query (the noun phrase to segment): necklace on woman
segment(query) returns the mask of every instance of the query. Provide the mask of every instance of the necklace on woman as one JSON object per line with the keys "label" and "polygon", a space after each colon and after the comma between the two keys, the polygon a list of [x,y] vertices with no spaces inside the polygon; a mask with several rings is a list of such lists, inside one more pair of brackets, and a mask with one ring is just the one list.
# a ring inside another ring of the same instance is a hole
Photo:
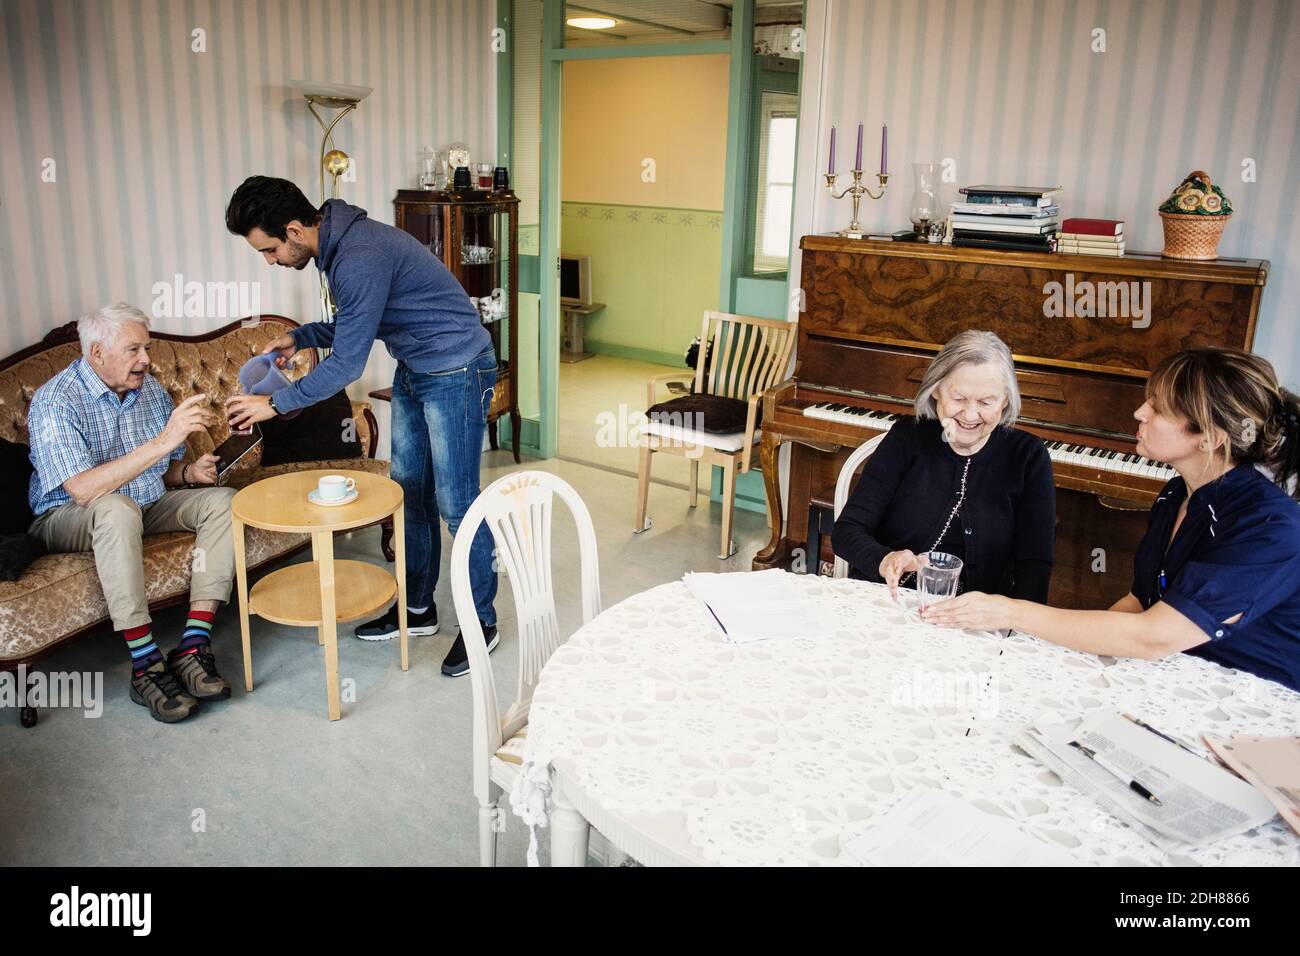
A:
{"label": "necklace on woman", "polygon": [[953,521],[961,509],[967,490],[967,480],[972,459],[971,457],[966,457],[961,477],[958,498],[935,542],[929,550],[935,551],[946,535]]}
{"label": "necklace on woman", "polygon": [[[959,492],[957,500],[950,512],[944,525],[932,546],[928,549],[927,553],[936,550],[945,537],[954,520],[959,513],[966,497],[968,476],[973,456],[966,456],[960,481]],[[915,572],[907,572],[903,577],[917,573]],[[958,590],[960,592],[961,586],[959,581]]]}

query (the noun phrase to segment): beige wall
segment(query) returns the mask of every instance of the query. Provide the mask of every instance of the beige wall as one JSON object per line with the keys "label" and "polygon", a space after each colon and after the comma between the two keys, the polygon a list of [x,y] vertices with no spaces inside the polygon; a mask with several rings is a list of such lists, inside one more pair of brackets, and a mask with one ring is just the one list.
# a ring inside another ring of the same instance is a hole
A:
{"label": "beige wall", "polygon": [[[722,210],[727,127],[729,57],[722,55],[567,61],[564,66],[562,116],[562,196],[564,201],[711,210]],[[643,159],[655,160],[655,182],[643,182]]]}

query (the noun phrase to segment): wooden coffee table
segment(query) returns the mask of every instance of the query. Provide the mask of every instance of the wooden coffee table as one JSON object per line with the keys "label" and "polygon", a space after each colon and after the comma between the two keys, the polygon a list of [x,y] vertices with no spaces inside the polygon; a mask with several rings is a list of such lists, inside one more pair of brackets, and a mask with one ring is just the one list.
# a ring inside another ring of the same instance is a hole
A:
{"label": "wooden coffee table", "polygon": [[[246,690],[253,691],[249,612],[284,625],[318,628],[318,642],[325,650],[329,720],[337,720],[341,717],[337,641],[337,623],[359,619],[388,605],[396,594],[399,620],[401,669],[409,669],[403,514],[403,493],[400,486],[388,477],[364,472],[311,470],[281,475],[258,481],[240,490],[232,500],[231,510]],[[311,534],[313,561],[284,567],[263,577],[248,592],[244,529],[246,525],[272,531]],[[367,562],[333,559],[333,532],[362,527],[392,515],[395,545],[395,574]],[[355,479],[358,495],[354,501],[340,506],[312,505],[307,496],[327,473]]]}

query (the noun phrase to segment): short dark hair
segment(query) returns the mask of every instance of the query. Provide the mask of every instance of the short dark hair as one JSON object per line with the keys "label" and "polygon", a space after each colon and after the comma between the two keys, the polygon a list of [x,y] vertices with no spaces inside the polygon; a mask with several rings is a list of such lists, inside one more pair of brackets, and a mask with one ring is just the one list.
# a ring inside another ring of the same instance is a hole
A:
{"label": "short dark hair", "polygon": [[286,179],[256,175],[248,178],[235,190],[226,209],[226,226],[232,234],[245,237],[255,228],[259,228],[271,237],[284,240],[286,236],[286,226],[290,221],[297,220],[308,226],[314,225],[320,218],[320,211],[306,197],[296,184]]}

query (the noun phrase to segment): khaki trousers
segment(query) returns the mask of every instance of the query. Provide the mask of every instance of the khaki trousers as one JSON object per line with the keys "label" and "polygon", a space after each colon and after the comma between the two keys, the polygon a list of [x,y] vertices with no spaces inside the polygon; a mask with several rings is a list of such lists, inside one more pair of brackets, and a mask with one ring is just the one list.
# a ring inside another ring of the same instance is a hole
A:
{"label": "khaki trousers", "polygon": [[106,495],[86,507],[70,503],[50,510],[37,517],[29,530],[52,553],[93,551],[99,576],[115,629],[122,630],[151,622],[145,592],[142,536],[167,532],[188,531],[197,533],[190,589],[190,602],[209,600],[227,602],[231,593],[234,563],[230,510],[235,488],[215,487],[166,491],[158,501],[143,507],[122,493]]}

